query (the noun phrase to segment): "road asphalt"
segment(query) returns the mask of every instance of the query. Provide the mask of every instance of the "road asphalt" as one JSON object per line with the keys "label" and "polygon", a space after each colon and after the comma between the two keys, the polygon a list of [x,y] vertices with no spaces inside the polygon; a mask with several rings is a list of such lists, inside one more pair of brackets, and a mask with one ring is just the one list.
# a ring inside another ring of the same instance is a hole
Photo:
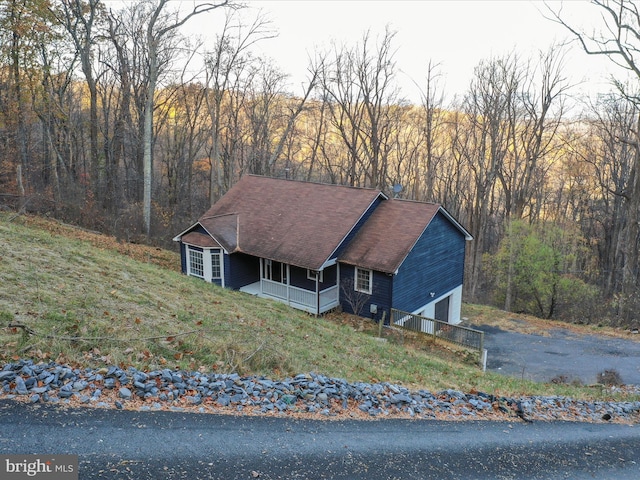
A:
{"label": "road asphalt", "polygon": [[597,375],[606,370],[614,370],[618,372],[623,383],[627,384],[640,385],[640,342],[597,335],[581,335],[562,328],[550,329],[543,335],[517,333],[486,325],[475,327],[485,331],[485,347],[488,351],[487,369],[495,372],[539,382],[549,382],[556,377],[565,376],[567,381],[579,380],[583,384],[597,384]]}
{"label": "road asphalt", "polygon": [[448,422],[425,420],[328,421],[267,417],[232,416],[174,412],[146,412],[106,409],[67,409],[50,404],[30,404],[0,399],[0,454],[78,454],[80,479],[403,479],[640,479],[640,426],[555,422]]}

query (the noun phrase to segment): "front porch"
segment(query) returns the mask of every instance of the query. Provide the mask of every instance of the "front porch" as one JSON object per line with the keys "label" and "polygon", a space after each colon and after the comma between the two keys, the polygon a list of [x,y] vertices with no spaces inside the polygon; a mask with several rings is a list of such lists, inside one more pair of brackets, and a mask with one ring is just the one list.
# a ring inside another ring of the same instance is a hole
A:
{"label": "front porch", "polygon": [[339,305],[338,284],[317,292],[266,279],[261,279],[260,281],[241,287],[240,291],[261,297],[276,300],[286,304],[294,308],[314,314],[322,314],[338,306]]}

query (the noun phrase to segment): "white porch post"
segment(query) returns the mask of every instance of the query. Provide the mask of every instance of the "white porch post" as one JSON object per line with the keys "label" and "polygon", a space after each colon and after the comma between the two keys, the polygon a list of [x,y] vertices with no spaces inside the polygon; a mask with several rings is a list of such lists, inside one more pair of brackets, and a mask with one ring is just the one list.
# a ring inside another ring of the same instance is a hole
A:
{"label": "white porch post", "polygon": [[339,306],[341,304],[340,299],[340,292],[341,288],[340,283],[340,265],[337,261],[336,264],[336,281],[337,293],[336,291],[337,296],[336,300],[337,300]]}
{"label": "white porch post", "polygon": [[315,316],[319,315],[320,310],[320,306],[319,285],[319,278],[320,272],[316,270],[315,275],[315,284],[316,304],[316,309]]}
{"label": "white porch post", "polygon": [[291,305],[290,304],[290,265],[288,264],[286,264],[286,268],[287,284],[287,304]]}
{"label": "white porch post", "polygon": [[260,293],[264,292],[263,291],[263,284],[264,272],[263,259],[261,258],[259,259],[260,269]]}

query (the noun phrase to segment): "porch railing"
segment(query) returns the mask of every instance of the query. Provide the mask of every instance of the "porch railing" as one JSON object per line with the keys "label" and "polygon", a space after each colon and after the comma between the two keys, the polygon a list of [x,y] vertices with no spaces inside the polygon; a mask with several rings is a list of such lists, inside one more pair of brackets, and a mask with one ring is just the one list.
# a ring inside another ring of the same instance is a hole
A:
{"label": "porch railing", "polygon": [[478,353],[478,362],[484,369],[484,363],[486,358],[486,354],[484,348],[484,332],[479,330],[425,317],[394,309],[391,312],[392,319],[392,324],[398,326],[411,330],[424,333],[430,335],[433,339],[438,339],[467,348]]}
{"label": "porch railing", "polygon": [[336,285],[320,291],[320,309],[323,311],[337,306],[338,302],[338,286]]}
{"label": "porch railing", "polygon": [[338,305],[338,286],[333,286],[319,292],[320,299],[319,306],[321,311],[317,311],[318,305],[315,292],[269,280],[261,279],[261,292],[265,294],[283,301],[293,306],[300,306],[312,313],[322,313]]}

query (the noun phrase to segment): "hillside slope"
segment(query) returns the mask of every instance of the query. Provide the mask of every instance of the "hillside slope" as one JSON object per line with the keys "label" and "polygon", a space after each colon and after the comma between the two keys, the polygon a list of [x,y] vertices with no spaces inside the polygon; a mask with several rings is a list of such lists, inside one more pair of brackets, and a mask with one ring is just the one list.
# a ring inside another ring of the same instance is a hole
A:
{"label": "hillside slope", "polygon": [[385,381],[432,390],[452,388],[464,391],[489,391],[499,394],[562,394],[590,396],[595,392],[564,385],[535,384],[480,371],[445,350],[426,344],[409,345],[390,338],[387,342],[375,338],[369,321],[351,317],[317,318],[275,302],[220,288],[178,273],[179,257],[174,253],[143,246],[122,244],[109,237],[64,226],[52,221],[22,216],[12,220],[5,213],[0,216],[0,363],[23,358],[49,360],[90,367],[101,367],[106,365],[131,366],[144,370],[171,368],[196,371],[236,372],[242,375],[254,374],[280,378],[305,372],[315,372],[352,381],[376,382]]}

